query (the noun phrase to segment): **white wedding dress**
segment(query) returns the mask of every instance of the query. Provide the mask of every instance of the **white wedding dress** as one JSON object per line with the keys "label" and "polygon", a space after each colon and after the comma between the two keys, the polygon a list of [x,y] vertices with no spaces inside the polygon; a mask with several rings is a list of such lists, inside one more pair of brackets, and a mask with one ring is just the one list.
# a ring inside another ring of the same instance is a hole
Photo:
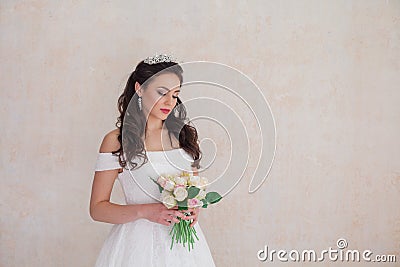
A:
{"label": "white wedding dress", "polygon": [[[199,266],[206,267],[215,265],[206,240],[198,221],[194,227],[200,240],[195,239],[194,248],[189,251],[187,245],[183,246],[182,243],[174,243],[171,251],[171,237],[169,233],[174,224],[167,226],[152,222],[146,219],[138,219],[138,220],[123,224],[114,224],[102,247],[96,262],[96,267],[157,266]],[[164,151],[147,151],[148,162],[139,168],[131,171],[124,169],[118,176],[118,180],[122,186],[127,204],[157,203],[160,198],[160,193],[158,187],[149,177],[156,178],[162,174],[176,174],[182,171],[191,171],[191,164],[193,160],[189,154],[181,148]],[[99,153],[94,171],[101,171],[121,168],[118,162],[118,157],[108,153]]]}

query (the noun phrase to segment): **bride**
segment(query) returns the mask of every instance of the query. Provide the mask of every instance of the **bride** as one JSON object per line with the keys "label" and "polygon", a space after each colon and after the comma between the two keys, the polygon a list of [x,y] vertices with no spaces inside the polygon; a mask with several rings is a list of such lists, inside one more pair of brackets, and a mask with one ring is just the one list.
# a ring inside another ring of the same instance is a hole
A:
{"label": "bride", "polygon": [[[187,123],[186,110],[179,97],[183,79],[181,66],[168,55],[155,55],[139,62],[127,81],[126,87],[118,100],[118,107],[120,114],[116,123],[117,129],[106,134],[101,144],[97,158],[90,202],[90,215],[93,220],[113,224],[112,228],[102,247],[96,262],[96,266],[176,266],[215,266],[208,244],[198,221],[200,208],[190,208],[178,211],[178,206],[168,210],[155,196],[159,195],[158,188],[148,177],[156,177],[164,173],[181,172],[180,166],[197,174],[201,152],[198,143],[197,129]],[[174,223],[179,223],[178,218],[191,221],[191,227],[195,228],[199,240],[190,252],[179,243],[170,249],[171,237],[169,233]],[[110,196],[116,178],[121,183],[125,196],[126,206],[110,202]]]}

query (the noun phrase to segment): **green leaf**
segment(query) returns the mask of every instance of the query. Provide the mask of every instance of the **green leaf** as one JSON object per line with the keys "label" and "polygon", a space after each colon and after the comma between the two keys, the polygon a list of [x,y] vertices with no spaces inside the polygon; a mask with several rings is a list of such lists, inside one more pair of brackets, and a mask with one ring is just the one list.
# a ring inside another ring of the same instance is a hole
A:
{"label": "green leaf", "polygon": [[203,199],[201,200],[203,204],[202,208],[207,208],[208,204],[208,203],[206,199]]}
{"label": "green leaf", "polygon": [[164,189],[160,186],[162,185],[158,184],[158,182],[151,177],[149,177],[152,181],[158,185],[159,191],[161,194]]}
{"label": "green leaf", "polygon": [[207,201],[211,204],[212,204],[216,203],[222,199],[222,198],[219,193],[215,192],[208,192],[205,197]]}
{"label": "green leaf", "polygon": [[184,210],[188,209],[187,201],[186,199],[182,201],[177,201],[178,209],[179,210]]}
{"label": "green leaf", "polygon": [[186,198],[191,199],[197,196],[200,190],[199,188],[192,186],[190,188],[189,186],[188,193],[188,197]]}

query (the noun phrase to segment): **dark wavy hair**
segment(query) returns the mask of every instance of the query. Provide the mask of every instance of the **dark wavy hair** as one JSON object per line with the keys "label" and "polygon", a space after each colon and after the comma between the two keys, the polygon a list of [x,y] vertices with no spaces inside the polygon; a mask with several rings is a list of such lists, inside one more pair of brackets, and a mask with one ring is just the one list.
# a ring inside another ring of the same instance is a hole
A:
{"label": "dark wavy hair", "polygon": [[[115,125],[119,128],[118,140],[120,144],[120,148],[112,153],[118,155],[120,165],[125,169],[128,161],[134,169],[138,168],[147,162],[148,160],[142,138],[145,133],[146,119],[145,115],[139,108],[137,103],[138,99],[135,88],[135,83],[138,82],[141,86],[143,90],[146,90],[146,85],[154,78],[163,73],[173,73],[177,75],[180,81],[180,87],[182,86],[183,78],[182,74],[183,70],[179,64],[174,62],[165,62],[153,64],[147,64],[142,60],[136,67],[136,69],[130,74],[123,92],[118,99],[118,109],[120,114]],[[180,147],[190,154],[194,160],[191,167],[200,168],[201,153],[198,142],[198,136],[196,128],[191,125],[187,117],[186,109],[182,102],[178,96],[176,105],[164,122],[170,138],[172,133],[179,142]],[[140,165],[132,160],[139,157],[144,161]],[[129,120],[124,120],[126,115],[129,116]],[[121,137],[124,132],[124,138]],[[133,101],[131,105],[128,104]]]}

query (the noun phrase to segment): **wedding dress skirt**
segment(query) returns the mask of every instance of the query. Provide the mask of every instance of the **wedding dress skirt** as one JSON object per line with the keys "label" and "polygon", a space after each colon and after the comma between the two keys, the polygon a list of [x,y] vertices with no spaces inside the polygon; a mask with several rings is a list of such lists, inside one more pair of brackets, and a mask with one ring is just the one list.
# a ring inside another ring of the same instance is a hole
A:
{"label": "wedding dress skirt", "polygon": [[[146,219],[139,219],[128,223],[120,224],[114,224],[101,249],[96,262],[96,267],[157,266],[199,266],[206,267],[215,265],[205,237],[198,221],[194,226],[199,240],[195,239],[194,248],[189,251],[187,245],[185,247],[180,243],[174,243],[171,250],[171,237],[169,233],[174,224],[168,226],[152,222]],[[160,196],[157,185],[149,177],[156,178],[162,174],[175,174],[185,171],[191,171],[191,164],[193,160],[189,154],[181,148],[164,151],[147,151],[148,162],[139,168],[131,171],[125,169],[118,175],[118,179],[124,191],[125,199],[127,204],[157,203]],[[118,157],[108,153],[99,153],[96,164],[95,171],[102,171],[121,168],[118,162]]]}

